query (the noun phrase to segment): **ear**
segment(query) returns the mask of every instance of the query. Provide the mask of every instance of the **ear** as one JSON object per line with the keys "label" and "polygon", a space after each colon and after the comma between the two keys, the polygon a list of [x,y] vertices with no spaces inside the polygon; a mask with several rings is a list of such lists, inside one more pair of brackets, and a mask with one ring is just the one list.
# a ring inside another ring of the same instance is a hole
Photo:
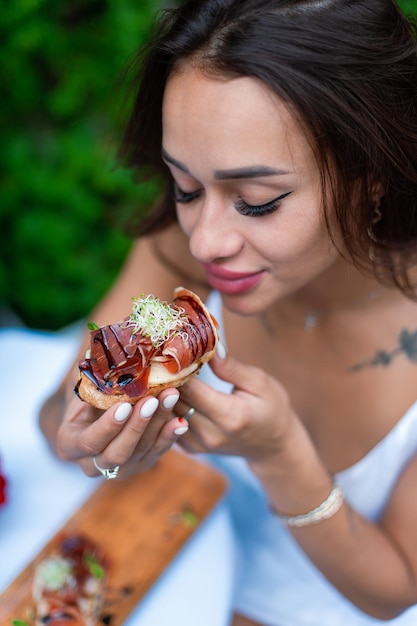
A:
{"label": "ear", "polygon": [[381,199],[385,192],[385,188],[382,182],[383,181],[376,181],[371,185],[372,193],[372,197],[374,206],[377,207],[378,212],[380,213],[379,210]]}

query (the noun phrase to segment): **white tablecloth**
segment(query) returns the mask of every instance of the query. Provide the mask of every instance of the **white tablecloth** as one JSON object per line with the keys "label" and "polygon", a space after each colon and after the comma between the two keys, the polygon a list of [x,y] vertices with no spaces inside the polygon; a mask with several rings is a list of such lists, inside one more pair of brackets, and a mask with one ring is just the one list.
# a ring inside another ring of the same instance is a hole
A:
{"label": "white tablecloth", "polygon": [[[59,461],[49,450],[37,426],[37,412],[43,400],[62,377],[77,352],[77,342],[72,333],[41,333],[24,330],[0,330],[0,393],[2,400],[0,423],[0,463],[8,481],[7,504],[0,508],[0,594],[99,484],[97,480],[86,477],[77,466]],[[232,534],[226,506],[220,503],[187,543],[128,619],[125,626],[225,626],[230,623],[230,608],[233,591],[234,569],[234,551]]]}

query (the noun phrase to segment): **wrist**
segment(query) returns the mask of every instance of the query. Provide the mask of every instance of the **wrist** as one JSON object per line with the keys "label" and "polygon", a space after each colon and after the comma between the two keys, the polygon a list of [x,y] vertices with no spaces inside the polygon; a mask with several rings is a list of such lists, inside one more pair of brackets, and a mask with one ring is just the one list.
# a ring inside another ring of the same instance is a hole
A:
{"label": "wrist", "polygon": [[271,512],[278,516],[284,524],[290,527],[300,528],[305,526],[314,525],[332,517],[332,516],[336,514],[343,504],[344,500],[344,494],[341,488],[334,482],[330,493],[326,499],[313,509],[305,513],[294,515],[284,515],[271,503],[269,509],[270,507]]}
{"label": "wrist", "polygon": [[[280,516],[288,516],[293,517],[310,513],[326,501],[333,490],[334,484],[330,473],[325,466],[302,423],[295,417],[279,448],[269,455],[260,460],[249,462],[250,467],[262,484],[266,492],[271,509]],[[336,491],[337,501],[341,495]]]}

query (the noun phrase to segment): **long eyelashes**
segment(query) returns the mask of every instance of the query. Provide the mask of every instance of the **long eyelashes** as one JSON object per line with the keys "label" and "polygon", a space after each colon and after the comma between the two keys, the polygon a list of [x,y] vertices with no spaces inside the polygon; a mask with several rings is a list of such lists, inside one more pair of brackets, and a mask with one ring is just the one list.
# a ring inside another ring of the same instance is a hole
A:
{"label": "long eyelashes", "polygon": [[172,198],[174,202],[181,203],[185,204],[190,202],[199,197],[201,191],[190,192],[186,192],[180,189],[179,185],[175,181],[171,181],[170,188],[170,193]]}
{"label": "long eyelashes", "polygon": [[293,192],[288,192],[275,198],[269,202],[261,205],[251,205],[247,203],[242,199],[240,199],[234,203],[235,209],[241,214],[247,216],[263,216],[272,213],[279,208],[283,199],[291,194]]}
{"label": "long eyelashes", "polygon": [[[293,193],[290,191],[279,196],[271,200],[270,202],[259,205],[251,205],[241,198],[234,203],[234,207],[241,215],[248,216],[264,216],[272,213],[279,208],[283,199]],[[201,195],[201,189],[193,192],[186,192],[181,189],[175,181],[171,181],[170,191],[172,199],[177,203],[184,204],[190,203]]]}

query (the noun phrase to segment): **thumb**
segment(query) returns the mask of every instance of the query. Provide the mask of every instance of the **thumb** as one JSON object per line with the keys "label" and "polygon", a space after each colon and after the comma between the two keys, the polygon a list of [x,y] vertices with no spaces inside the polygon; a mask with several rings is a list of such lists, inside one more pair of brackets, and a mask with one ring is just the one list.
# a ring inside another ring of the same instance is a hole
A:
{"label": "thumb", "polygon": [[256,386],[255,382],[258,377],[255,373],[260,371],[255,367],[244,364],[226,352],[225,345],[219,342],[216,349],[216,354],[210,362],[210,366],[214,374],[223,381],[230,383],[234,385],[235,390],[239,389],[253,393]]}

